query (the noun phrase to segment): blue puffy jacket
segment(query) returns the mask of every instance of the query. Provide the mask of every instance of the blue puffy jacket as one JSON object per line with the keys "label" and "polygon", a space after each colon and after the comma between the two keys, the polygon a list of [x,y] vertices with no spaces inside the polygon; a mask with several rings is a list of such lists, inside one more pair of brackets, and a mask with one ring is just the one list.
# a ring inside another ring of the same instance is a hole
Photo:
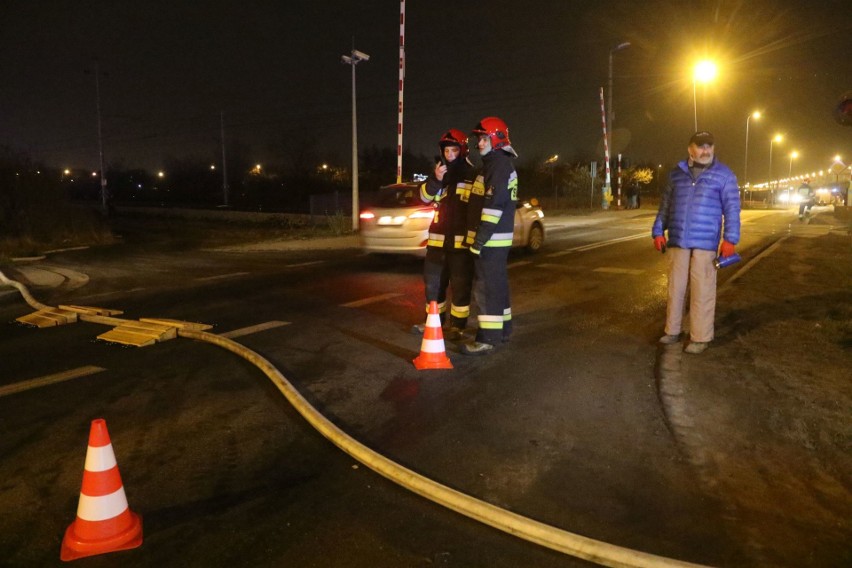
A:
{"label": "blue puffy jacket", "polygon": [[715,161],[693,180],[686,161],[682,161],[670,172],[667,186],[662,194],[659,210],[652,229],[652,237],[662,236],[668,230],[668,246],[717,251],[724,228],[724,240],[736,245],[740,236],[740,199],[736,177],[730,169],[719,161]]}

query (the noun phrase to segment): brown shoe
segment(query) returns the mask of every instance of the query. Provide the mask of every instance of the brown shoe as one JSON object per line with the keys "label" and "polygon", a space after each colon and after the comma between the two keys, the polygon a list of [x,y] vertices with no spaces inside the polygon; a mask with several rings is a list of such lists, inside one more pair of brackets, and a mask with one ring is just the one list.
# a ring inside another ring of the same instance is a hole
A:
{"label": "brown shoe", "polygon": [[690,342],[684,349],[684,353],[695,354],[699,354],[705,351],[708,346],[708,342]]}

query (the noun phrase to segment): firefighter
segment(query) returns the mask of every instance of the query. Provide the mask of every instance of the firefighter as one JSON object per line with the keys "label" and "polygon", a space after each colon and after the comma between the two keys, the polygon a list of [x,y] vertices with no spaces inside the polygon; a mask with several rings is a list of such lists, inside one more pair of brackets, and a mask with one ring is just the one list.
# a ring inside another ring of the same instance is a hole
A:
{"label": "firefighter", "polygon": [[518,187],[518,179],[512,161],[517,155],[510,142],[508,127],[504,121],[496,117],[488,117],[481,120],[473,131],[478,137],[477,146],[483,162],[483,172],[476,177],[471,196],[471,213],[478,216],[476,228],[469,232],[470,252],[475,256],[475,295],[479,309],[478,320],[478,330],[474,341],[463,346],[463,353],[470,355],[484,355],[492,352],[499,343],[508,342],[512,329],[509,283],[507,269],[508,255],[512,245],[514,221]]}
{"label": "firefighter", "polygon": [[[436,210],[429,230],[424,267],[424,280],[427,313],[430,301],[437,301],[442,323],[447,323],[444,337],[449,340],[461,339],[469,317],[473,269],[473,258],[467,250],[468,218],[468,204],[474,176],[474,168],[468,157],[468,135],[457,129],[450,129],[442,135],[439,144],[441,155],[432,174],[419,189],[422,202],[435,204]],[[448,283],[452,290],[449,321],[446,322],[446,301]],[[422,333],[422,325],[414,328]]]}

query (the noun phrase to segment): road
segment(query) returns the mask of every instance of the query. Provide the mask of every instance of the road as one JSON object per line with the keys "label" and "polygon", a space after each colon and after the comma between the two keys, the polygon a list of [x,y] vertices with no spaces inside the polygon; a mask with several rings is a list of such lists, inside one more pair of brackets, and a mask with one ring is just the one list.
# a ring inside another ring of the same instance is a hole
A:
{"label": "road", "polygon": [[[654,374],[665,304],[665,258],[653,249],[648,235],[652,212],[549,219],[546,246],[536,255],[512,254],[510,264],[515,332],[512,342],[487,358],[466,358],[447,342],[454,370],[416,371],[410,361],[419,353],[420,338],[407,332],[422,316],[421,261],[368,256],[353,250],[266,252],[185,251],[134,245],[56,253],[27,267],[30,276],[43,275],[44,285],[30,288],[41,302],[118,308],[126,318],[159,317],[209,324],[268,359],[325,416],[362,443],[412,470],[479,499],[580,535],[666,557],[710,565],[752,565],[751,543],[727,517],[723,501],[684,453],[657,389]],[[451,512],[380,477],[318,435],[253,365],[209,344],[180,338],[144,348],[125,348],[94,340],[105,326],[80,323],[40,330],[10,324],[1,327],[2,386],[18,385],[27,390],[0,395],[0,479],[0,556],[13,566],[56,565],[64,528],[74,520],[90,421],[102,417],[107,421],[131,509],[144,517],[145,542],[141,548],[86,560],[98,566],[204,565],[209,566],[589,566],[586,562],[526,542]],[[818,227],[794,226],[790,212],[750,211],[744,213],[744,240],[738,248],[746,262],[789,231],[821,231]],[[5,322],[32,311],[17,294],[0,295],[0,314]],[[43,387],[31,381],[79,369],[79,375]],[[727,268],[719,283],[737,273]]]}

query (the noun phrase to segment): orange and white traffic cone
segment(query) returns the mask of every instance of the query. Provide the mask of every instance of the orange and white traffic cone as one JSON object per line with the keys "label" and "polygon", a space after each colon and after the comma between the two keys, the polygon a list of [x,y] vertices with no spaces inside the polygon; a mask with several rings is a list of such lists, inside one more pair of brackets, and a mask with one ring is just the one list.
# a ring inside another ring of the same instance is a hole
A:
{"label": "orange and white traffic cone", "polygon": [[421,354],[412,361],[418,370],[431,369],[452,369],[453,367],[449,359],[446,354],[437,302],[431,301],[429,305],[429,309],[421,345]]}
{"label": "orange and white traffic cone", "polygon": [[97,419],[92,422],[76,519],[67,529],[62,543],[60,558],[65,561],[116,551],[136,548],[142,544],[142,522],[140,516],[130,511],[104,419]]}

